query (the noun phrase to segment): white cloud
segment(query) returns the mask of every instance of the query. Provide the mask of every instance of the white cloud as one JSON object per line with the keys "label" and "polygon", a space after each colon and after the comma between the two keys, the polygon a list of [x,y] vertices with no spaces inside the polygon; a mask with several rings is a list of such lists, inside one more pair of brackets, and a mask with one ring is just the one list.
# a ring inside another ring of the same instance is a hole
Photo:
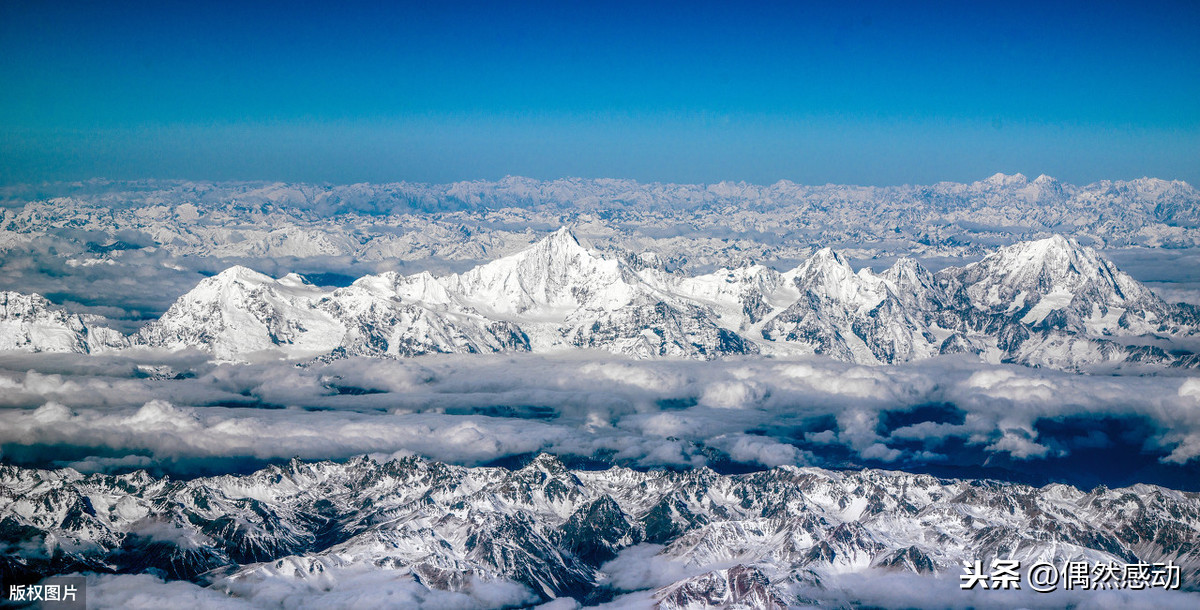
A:
{"label": "white cloud", "polygon": [[765,437],[742,434],[730,434],[712,438],[707,441],[708,445],[723,451],[736,461],[744,463],[757,464],[768,467],[774,467],[784,465],[806,465],[814,460],[812,452],[802,451],[793,446]]}
{"label": "white cloud", "polygon": [[1049,450],[1046,446],[1038,444],[1032,440],[1032,434],[1026,431],[1012,430],[1005,430],[1001,438],[987,447],[987,451],[1007,453],[1018,459],[1027,459],[1033,457],[1044,457]]}
{"label": "white cloud", "polygon": [[1178,395],[1182,397],[1193,397],[1198,405],[1200,405],[1200,379],[1193,378],[1184,380],[1178,391]]}
{"label": "white cloud", "polygon": [[[770,466],[789,463],[823,465],[831,454],[907,467],[932,460],[955,462],[954,445],[1021,460],[1049,459],[1114,442],[1113,436],[1089,429],[1057,439],[1042,426],[1047,421],[1069,426],[1105,418],[1135,421],[1146,438],[1132,440],[1158,452],[1166,464],[1185,464],[1200,455],[1200,391],[1195,378],[1092,376],[943,359],[890,367],[864,367],[819,359],[742,359],[727,362],[631,361],[609,356],[434,356],[405,360],[348,360],[300,367],[286,364],[214,365],[189,357],[159,362],[153,353],[144,356],[180,378],[145,378],[135,357],[0,354],[0,447],[30,464],[77,465],[88,471],[164,465],[169,469],[212,458],[339,459],[365,453],[410,452],[465,465],[542,451],[588,456],[599,455],[633,466],[691,466],[706,463],[716,451],[737,462]],[[921,405],[952,405],[959,419],[912,420]]]}
{"label": "white cloud", "polygon": [[704,388],[699,400],[700,405],[716,408],[729,409],[741,409],[752,408],[766,396],[766,389],[762,384],[748,381],[716,382],[708,385]]}
{"label": "white cloud", "polygon": [[[328,568],[315,580],[268,573],[253,579],[235,582],[221,581],[208,588],[183,581],[163,581],[151,575],[89,575],[86,594],[89,608],[105,609],[114,608],[157,610],[161,608],[237,610],[255,608],[277,608],[291,610],[338,608],[396,608],[470,610],[516,606],[533,603],[537,599],[525,586],[509,581],[471,581],[463,591],[432,590],[415,581],[407,570],[378,569],[371,566],[347,566]],[[571,599],[550,608],[572,608],[577,606]]]}
{"label": "white cloud", "polygon": [[86,594],[88,607],[98,609],[158,610],[167,607],[182,610],[202,609],[237,610],[259,608],[255,604],[183,581],[166,582],[147,574],[134,575],[92,575],[88,577]]}
{"label": "white cloud", "polygon": [[430,589],[416,581],[407,569],[392,570],[368,565],[339,565],[331,561],[324,562],[321,570],[306,572],[292,572],[270,569],[269,563],[250,570],[247,576],[220,580],[212,586],[264,608],[285,608],[291,610],[338,608],[397,608],[467,610],[507,607],[530,604],[538,599],[526,586],[507,580],[487,581],[470,577],[462,590],[452,591]]}
{"label": "white cloud", "polygon": [[700,573],[695,567],[688,567],[684,562],[673,560],[668,556],[659,554],[665,547],[661,545],[644,543],[623,549],[616,557],[602,566],[601,570],[609,579],[605,584],[618,591],[633,591],[658,588]]}

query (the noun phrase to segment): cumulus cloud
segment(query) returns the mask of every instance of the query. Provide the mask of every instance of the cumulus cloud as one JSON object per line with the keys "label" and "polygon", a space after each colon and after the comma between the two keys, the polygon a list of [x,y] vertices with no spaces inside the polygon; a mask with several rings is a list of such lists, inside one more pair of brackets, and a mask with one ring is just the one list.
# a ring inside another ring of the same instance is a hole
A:
{"label": "cumulus cloud", "polygon": [[150,457],[142,455],[127,455],[121,457],[111,458],[95,456],[91,456],[85,459],[66,463],[66,466],[86,474],[91,473],[115,471],[123,471],[133,469],[143,469],[152,465],[153,461]]}
{"label": "cumulus cloud", "polygon": [[787,464],[830,466],[874,465],[891,468],[985,467],[1046,477],[1044,464],[1122,446],[1152,482],[1155,469],[1183,469],[1162,481],[1188,480],[1200,457],[1200,386],[1193,377],[1099,377],[943,358],[893,367],[866,367],[819,359],[744,359],[703,363],[687,361],[634,361],[596,354],[473,356],[446,355],[402,360],[354,359],[302,366],[286,363],[212,364],[195,355],[144,354],[87,357],[64,354],[0,354],[0,447],[6,460],[45,465],[77,465],[88,471],[154,467],[181,472],[206,460],[340,459],[364,453],[408,451],[449,462],[473,465],[545,451],[644,467],[687,467],[736,463],[765,467]]}
{"label": "cumulus cloud", "polygon": [[726,453],[731,459],[737,462],[773,467],[785,465],[804,465],[817,461],[810,451],[803,451],[791,445],[766,437],[743,434],[729,434],[708,439],[707,444]]}
{"label": "cumulus cloud", "polygon": [[699,404],[716,408],[735,409],[751,408],[760,402],[767,395],[767,390],[764,384],[748,381],[730,381],[732,382],[714,383],[705,387],[699,399]]}
{"label": "cumulus cloud", "polygon": [[1034,434],[1032,431],[1007,429],[1002,432],[1002,437],[987,447],[990,452],[1005,452],[1019,459],[1026,459],[1032,457],[1040,457],[1045,456],[1049,449],[1033,441]]}
{"label": "cumulus cloud", "polygon": [[1200,379],[1192,378],[1194,379],[1187,379],[1179,386],[1178,395],[1182,397],[1193,397],[1197,406],[1200,407]]}
{"label": "cumulus cloud", "polygon": [[473,416],[363,414],[351,412],[178,407],[156,399],[139,408],[110,410],[70,409],[52,401],[35,410],[5,411],[0,416],[6,427],[0,438],[6,444],[72,445],[141,451],[160,459],[244,456],[265,459],[296,456],[305,459],[344,458],[359,454],[410,450],[439,459],[478,463],[509,455],[530,453],[552,445],[568,433],[566,428],[516,419],[504,419]]}

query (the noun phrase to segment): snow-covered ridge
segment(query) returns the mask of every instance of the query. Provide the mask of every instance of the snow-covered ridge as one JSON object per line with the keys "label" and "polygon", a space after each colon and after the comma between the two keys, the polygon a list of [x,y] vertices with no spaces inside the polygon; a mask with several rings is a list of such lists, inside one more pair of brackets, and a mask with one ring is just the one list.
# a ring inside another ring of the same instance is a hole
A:
{"label": "snow-covered ridge", "polygon": [[[627,256],[611,256],[585,246],[565,227],[526,249],[456,275],[388,273],[363,277],[346,288],[324,291],[294,273],[278,280],[238,265],[203,281],[128,341],[134,347],[205,350],[224,360],[366,356],[400,357],[432,353],[475,353],[596,349],[637,357],[713,358],[743,354],[791,355],[818,354],[856,363],[897,363],[951,353],[967,353],[983,359],[1071,369],[1130,361],[1152,364],[1194,366],[1193,355],[1165,350],[1171,338],[1198,332],[1196,310],[1168,304],[1092,250],[1061,236],[1004,247],[976,263],[932,274],[914,259],[901,259],[878,275],[865,268],[855,273],[842,254],[825,247],[784,273],[757,264],[695,276],[632,266]],[[89,336],[78,320],[61,313],[40,313],[39,332],[28,332],[5,345],[10,349],[89,351]],[[26,328],[31,314],[11,307],[0,328]],[[107,345],[119,345],[123,339],[106,336]]]}
{"label": "snow-covered ridge", "polygon": [[1057,483],[1040,488],[983,480],[956,480],[882,471],[837,472],[813,468],[785,467],[747,475],[723,476],[708,470],[642,472],[616,467],[603,471],[576,471],[544,454],[518,470],[458,467],[411,457],[379,462],[363,456],[341,464],[292,462],[247,475],[169,481],[138,472],[125,475],[83,475],[70,469],[50,471],[0,465],[0,519],[8,525],[10,551],[0,558],[3,573],[20,576],[80,571],[137,573],[151,571],[235,594],[265,587],[318,593],[369,569],[427,590],[466,591],[489,582],[515,582],[525,589],[525,604],[561,597],[600,602],[623,590],[648,589],[665,609],[703,605],[715,582],[738,583],[739,597],[754,605],[799,603],[798,592],[820,588],[829,576],[877,570],[957,579],[964,561],[1004,558],[1026,562],[1151,563],[1172,561],[1181,567],[1183,587],[1195,588],[1200,571],[1200,495],[1146,485],[1086,491]]}

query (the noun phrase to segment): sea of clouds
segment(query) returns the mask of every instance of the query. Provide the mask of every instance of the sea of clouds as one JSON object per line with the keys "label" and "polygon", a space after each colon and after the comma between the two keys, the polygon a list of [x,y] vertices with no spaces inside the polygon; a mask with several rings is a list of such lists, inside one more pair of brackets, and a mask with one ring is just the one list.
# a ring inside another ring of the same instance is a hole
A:
{"label": "sea of clouds", "polygon": [[557,454],[578,466],[617,464],[641,468],[711,467],[723,471],[752,470],[785,464],[922,471],[948,476],[985,476],[1036,483],[1062,481],[1078,485],[1154,483],[1191,490],[1200,486],[1200,379],[1194,377],[1081,375],[1006,365],[990,365],[949,357],[890,367],[853,365],[817,357],[793,359],[745,358],[713,362],[628,360],[604,354],[436,356],[402,360],[351,359],[300,366],[293,363],[215,364],[199,354],[144,353],[140,355],[94,356],[7,353],[0,356],[0,459],[15,464],[116,472],[142,468],[179,477],[251,470],[269,462],[293,458],[339,460],[362,454],[410,453],[461,465],[516,463],[542,451]]}

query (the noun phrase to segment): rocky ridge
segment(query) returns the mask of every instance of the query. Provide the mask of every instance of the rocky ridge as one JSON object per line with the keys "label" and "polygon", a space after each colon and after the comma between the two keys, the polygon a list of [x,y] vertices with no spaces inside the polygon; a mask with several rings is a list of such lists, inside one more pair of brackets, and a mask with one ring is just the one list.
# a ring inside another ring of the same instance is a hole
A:
{"label": "rocky ridge", "polygon": [[294,461],[247,475],[173,481],[144,474],[106,475],[0,466],[0,529],[7,550],[0,566],[3,577],[82,571],[159,574],[170,579],[186,579],[224,591],[269,584],[318,589],[358,566],[387,571],[432,590],[464,590],[480,582],[513,581],[529,589],[532,600],[573,597],[580,601],[601,602],[624,590],[612,578],[623,552],[640,551],[645,570],[652,565],[677,576],[670,584],[653,585],[657,602],[667,608],[737,604],[765,607],[799,603],[798,591],[818,587],[827,575],[873,570],[959,575],[963,560],[1009,558],[1025,561],[1174,562],[1182,567],[1184,587],[1193,587],[1200,572],[1200,496],[1147,485],[1086,491],[1057,483],[1040,488],[983,480],[954,480],[884,471],[835,472],[813,468],[784,467],[746,475],[720,476],[706,469],[683,472],[640,472],[616,467],[603,471],[575,471],[544,454],[520,469],[456,467],[412,457],[380,462],[364,457],[344,463]]}

